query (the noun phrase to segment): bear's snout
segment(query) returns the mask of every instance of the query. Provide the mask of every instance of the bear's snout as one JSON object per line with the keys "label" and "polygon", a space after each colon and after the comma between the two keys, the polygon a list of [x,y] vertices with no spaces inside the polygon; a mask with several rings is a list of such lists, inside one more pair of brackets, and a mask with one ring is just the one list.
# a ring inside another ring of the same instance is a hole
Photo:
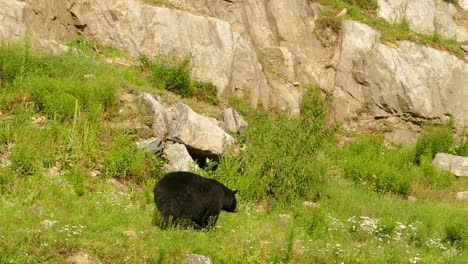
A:
{"label": "bear's snout", "polygon": [[238,207],[236,207],[233,212],[236,213],[238,212]]}

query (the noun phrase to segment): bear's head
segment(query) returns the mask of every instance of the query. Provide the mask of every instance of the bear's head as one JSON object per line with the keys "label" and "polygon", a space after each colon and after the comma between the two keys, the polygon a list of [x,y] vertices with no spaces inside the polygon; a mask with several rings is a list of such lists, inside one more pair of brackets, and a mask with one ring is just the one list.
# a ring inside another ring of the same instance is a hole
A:
{"label": "bear's head", "polygon": [[237,190],[231,191],[233,190],[227,189],[225,192],[223,204],[223,208],[222,209],[228,212],[234,212],[234,213],[238,211],[237,206],[237,201],[235,195],[237,192]]}

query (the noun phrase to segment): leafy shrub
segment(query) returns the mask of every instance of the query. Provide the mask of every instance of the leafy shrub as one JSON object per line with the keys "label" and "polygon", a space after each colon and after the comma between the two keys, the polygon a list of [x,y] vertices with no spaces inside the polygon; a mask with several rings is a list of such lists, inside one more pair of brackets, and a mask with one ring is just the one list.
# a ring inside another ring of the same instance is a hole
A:
{"label": "leafy shrub", "polygon": [[318,89],[310,89],[303,99],[302,115],[298,117],[291,117],[285,112],[276,117],[272,116],[264,110],[250,110],[245,117],[250,124],[256,124],[250,126],[238,138],[239,143],[246,145],[246,149],[240,157],[222,159],[219,165],[215,176],[234,188],[242,189],[242,197],[250,199],[258,199],[266,197],[279,198],[288,201],[295,197],[307,196],[322,185],[329,165],[326,158],[317,153],[322,146],[333,135],[333,130],[324,128],[323,124],[325,115],[323,100]]}
{"label": "leafy shrub", "polygon": [[208,83],[199,81],[193,81],[191,78],[191,64],[192,58],[188,56],[181,60],[179,60],[173,55],[168,55],[160,54],[151,60],[146,57],[140,57],[140,61],[143,68],[148,70],[151,72],[151,76],[150,80],[153,86],[158,89],[164,89],[179,94],[184,97],[193,97],[211,104],[218,104],[216,85],[215,87],[212,83]]}
{"label": "leafy shrub", "polygon": [[454,145],[454,141],[451,128],[448,126],[441,126],[439,127],[429,127],[418,137],[417,142],[415,148],[415,156],[414,158],[415,162],[419,164],[423,155],[427,155],[430,159],[434,158],[436,154],[440,152],[449,153],[451,149]]}
{"label": "leafy shrub", "polygon": [[143,168],[144,163],[145,153],[139,150],[133,140],[129,136],[125,135],[118,138],[114,143],[107,154],[105,155],[104,160],[102,171],[104,175],[109,177],[124,178],[130,178],[137,175]]}
{"label": "leafy shrub", "polygon": [[364,137],[356,140],[346,146],[343,150],[335,154],[335,157],[344,170],[345,177],[359,183],[369,184],[375,191],[384,192],[392,192],[398,194],[405,194],[409,192],[414,174],[411,168],[413,166],[407,162],[408,156],[389,149],[385,146],[382,138],[376,137]]}
{"label": "leafy shrub", "polygon": [[444,240],[462,249],[466,248],[468,245],[468,224],[465,219],[457,219],[445,225],[445,233],[446,235]]}
{"label": "leafy shrub", "polygon": [[11,83],[17,80],[21,81],[22,80],[37,69],[40,64],[38,58],[34,56],[29,43],[26,39],[25,41],[12,44],[6,44],[0,43],[0,85],[7,83]]}
{"label": "leafy shrub", "polygon": [[191,87],[191,77],[190,68],[191,58],[187,57],[179,62],[174,55],[169,55],[159,54],[152,60],[145,57],[141,57],[140,60],[143,66],[151,71],[151,81],[154,86],[159,89],[165,89],[183,95],[188,94]]}
{"label": "leafy shrub", "polygon": [[86,187],[85,182],[85,178],[84,174],[81,170],[80,168],[73,168],[73,169],[66,171],[63,176],[73,187],[75,191],[78,196],[83,196],[85,193]]}
{"label": "leafy shrub", "polygon": [[39,169],[42,164],[39,164],[40,157],[38,151],[34,146],[31,141],[30,144],[25,143],[21,144],[16,144],[14,148],[12,149],[11,154],[12,169],[19,175],[31,175],[35,173]]}

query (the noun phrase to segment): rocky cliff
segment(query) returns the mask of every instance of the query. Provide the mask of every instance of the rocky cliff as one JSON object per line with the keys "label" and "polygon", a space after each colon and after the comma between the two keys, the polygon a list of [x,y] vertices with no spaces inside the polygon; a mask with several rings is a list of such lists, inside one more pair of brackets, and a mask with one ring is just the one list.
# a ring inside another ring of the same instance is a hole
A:
{"label": "rocky cliff", "polygon": [[[274,111],[289,109],[292,114],[298,114],[303,86],[318,83],[331,106],[331,117],[336,121],[342,122],[350,129],[383,128],[391,139],[402,142],[418,131],[420,125],[426,121],[443,122],[454,116],[458,129],[468,127],[468,59],[435,48],[407,41],[392,43],[381,42],[379,32],[364,24],[344,19],[336,32],[319,24],[322,6],[309,0],[256,0],[234,1],[218,0],[180,0],[162,1],[165,5],[156,6],[133,0],[111,0],[107,1],[89,0],[0,0],[0,39],[15,39],[24,36],[28,29],[41,45],[57,50],[67,49],[62,44],[79,32],[88,38],[105,45],[111,45],[131,56],[145,55],[150,57],[160,53],[174,52],[181,56],[193,55],[193,76],[199,80],[211,82],[217,86],[219,96],[237,95],[249,101],[253,107],[260,105]],[[426,34],[439,34],[443,37],[463,41],[468,40],[467,3],[461,0],[457,6],[441,0],[378,0],[378,15],[391,23],[406,21],[413,31]]]}

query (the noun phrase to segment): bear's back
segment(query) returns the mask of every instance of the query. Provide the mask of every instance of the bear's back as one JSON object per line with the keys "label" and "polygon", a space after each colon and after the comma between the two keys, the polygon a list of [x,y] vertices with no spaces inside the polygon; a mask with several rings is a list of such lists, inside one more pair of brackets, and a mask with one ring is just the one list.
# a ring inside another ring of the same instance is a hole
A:
{"label": "bear's back", "polygon": [[180,172],[171,172],[167,174],[158,182],[156,186],[155,191],[162,192],[169,192],[173,193],[184,192],[208,192],[211,188],[215,187],[219,187],[220,183],[214,180],[204,178],[194,173],[188,172],[178,171]]}

